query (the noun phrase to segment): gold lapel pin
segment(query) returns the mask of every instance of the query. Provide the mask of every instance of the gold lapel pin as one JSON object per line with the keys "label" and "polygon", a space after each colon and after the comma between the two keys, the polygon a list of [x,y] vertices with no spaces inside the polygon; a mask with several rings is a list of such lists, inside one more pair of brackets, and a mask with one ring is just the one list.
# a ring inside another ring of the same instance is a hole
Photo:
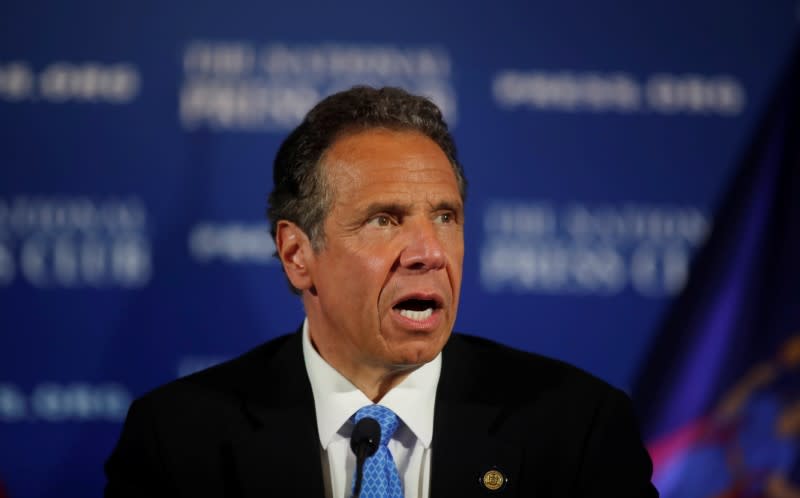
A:
{"label": "gold lapel pin", "polygon": [[480,484],[489,491],[498,491],[504,488],[507,483],[508,479],[501,471],[496,468],[492,468],[484,473],[480,478]]}

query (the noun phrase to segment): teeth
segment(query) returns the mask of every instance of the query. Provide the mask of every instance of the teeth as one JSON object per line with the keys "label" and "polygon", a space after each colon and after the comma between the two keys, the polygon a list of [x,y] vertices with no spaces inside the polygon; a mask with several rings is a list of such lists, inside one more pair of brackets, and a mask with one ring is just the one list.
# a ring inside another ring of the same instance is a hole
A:
{"label": "teeth", "polygon": [[423,311],[416,311],[404,309],[400,309],[400,315],[407,318],[417,321],[422,321],[430,317],[433,312],[433,308],[429,308]]}

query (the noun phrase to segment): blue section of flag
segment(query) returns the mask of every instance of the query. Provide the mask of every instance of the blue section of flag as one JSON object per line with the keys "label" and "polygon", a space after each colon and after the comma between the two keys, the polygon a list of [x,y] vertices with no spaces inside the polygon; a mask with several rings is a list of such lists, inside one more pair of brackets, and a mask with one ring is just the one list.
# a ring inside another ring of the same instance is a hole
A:
{"label": "blue section of flag", "polygon": [[732,184],[719,206],[711,235],[695,258],[687,287],[671,308],[646,360],[633,395],[654,462],[656,484],[665,497],[763,496],[766,489],[800,491],[800,481],[793,479],[800,439],[800,227],[800,45],[745,154]]}

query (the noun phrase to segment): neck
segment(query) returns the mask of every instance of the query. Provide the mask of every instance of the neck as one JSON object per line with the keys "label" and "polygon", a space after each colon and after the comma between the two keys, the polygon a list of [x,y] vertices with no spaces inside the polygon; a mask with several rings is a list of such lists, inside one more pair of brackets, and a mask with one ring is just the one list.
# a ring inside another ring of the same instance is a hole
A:
{"label": "neck", "polygon": [[315,338],[309,328],[309,336],[312,345],[319,355],[331,366],[376,404],[390,391],[421,365],[399,365],[385,366],[359,362],[347,354],[344,359],[337,354],[335,349],[327,347]]}
{"label": "neck", "polygon": [[333,365],[339,372],[375,403],[379,402],[390,390],[402,382],[416,367],[411,367],[399,370],[388,372],[380,372],[370,373],[364,372],[352,376]]}

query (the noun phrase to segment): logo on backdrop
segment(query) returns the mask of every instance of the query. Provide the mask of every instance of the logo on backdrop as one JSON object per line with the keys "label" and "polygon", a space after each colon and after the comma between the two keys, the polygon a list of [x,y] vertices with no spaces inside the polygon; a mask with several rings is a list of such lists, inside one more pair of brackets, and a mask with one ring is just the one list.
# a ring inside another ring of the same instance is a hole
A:
{"label": "logo on backdrop", "polygon": [[85,197],[19,195],[10,198],[0,197],[0,287],[10,285],[18,279],[38,288],[141,288],[150,281],[153,269],[150,241],[147,232],[147,214],[143,203],[137,197],[100,199]]}
{"label": "logo on backdrop", "polygon": [[180,90],[179,117],[184,129],[191,130],[203,127],[214,130],[253,131],[286,131],[296,126],[311,107],[326,95],[360,84],[400,86],[412,92],[428,96],[439,105],[449,123],[455,123],[457,116],[456,94],[451,79],[451,59],[447,52],[436,46],[402,46],[372,43],[357,44],[331,43],[290,44],[277,42],[263,45],[246,42],[227,42],[198,40],[188,44],[183,55],[183,79]]}
{"label": "logo on backdrop", "polygon": [[108,422],[122,422],[132,401],[131,394],[126,387],[116,383],[105,383],[95,384],[83,382],[64,383],[48,382],[36,385],[28,392],[16,384],[0,382],[0,422],[7,423],[32,422],[45,422],[49,423],[101,421]]}
{"label": "logo on backdrop", "polygon": [[266,265],[277,264],[278,260],[274,257],[275,246],[265,221],[246,223],[226,223],[204,222],[198,223],[190,230],[188,240],[189,251],[193,259],[199,263],[221,262],[231,264],[249,264]]}
{"label": "logo on backdrop", "polygon": [[672,74],[664,73],[650,75],[642,81],[631,74],[622,72],[609,73],[532,70],[528,71],[506,70],[498,73],[493,78],[492,91],[495,102],[502,108],[509,109],[525,108],[541,111],[573,113],[604,113],[613,112],[625,114],[642,113],[646,112],[665,115],[689,115],[735,117],[742,113],[746,104],[746,91],[738,79],[729,75]]}
{"label": "logo on backdrop", "polygon": [[53,62],[37,72],[30,63],[23,61],[0,62],[0,101],[13,102],[84,103],[128,104],[137,97],[141,84],[139,69],[131,63],[70,62],[64,61]]}
{"label": "logo on backdrop", "polygon": [[488,292],[511,292],[557,295],[614,295],[630,289],[643,296],[656,297],[677,294],[685,284],[692,250],[705,239],[710,227],[708,218],[697,208],[626,204],[592,205],[576,203],[561,206],[546,202],[498,201],[490,202],[484,216],[484,238],[480,252],[480,272],[482,285]]}

